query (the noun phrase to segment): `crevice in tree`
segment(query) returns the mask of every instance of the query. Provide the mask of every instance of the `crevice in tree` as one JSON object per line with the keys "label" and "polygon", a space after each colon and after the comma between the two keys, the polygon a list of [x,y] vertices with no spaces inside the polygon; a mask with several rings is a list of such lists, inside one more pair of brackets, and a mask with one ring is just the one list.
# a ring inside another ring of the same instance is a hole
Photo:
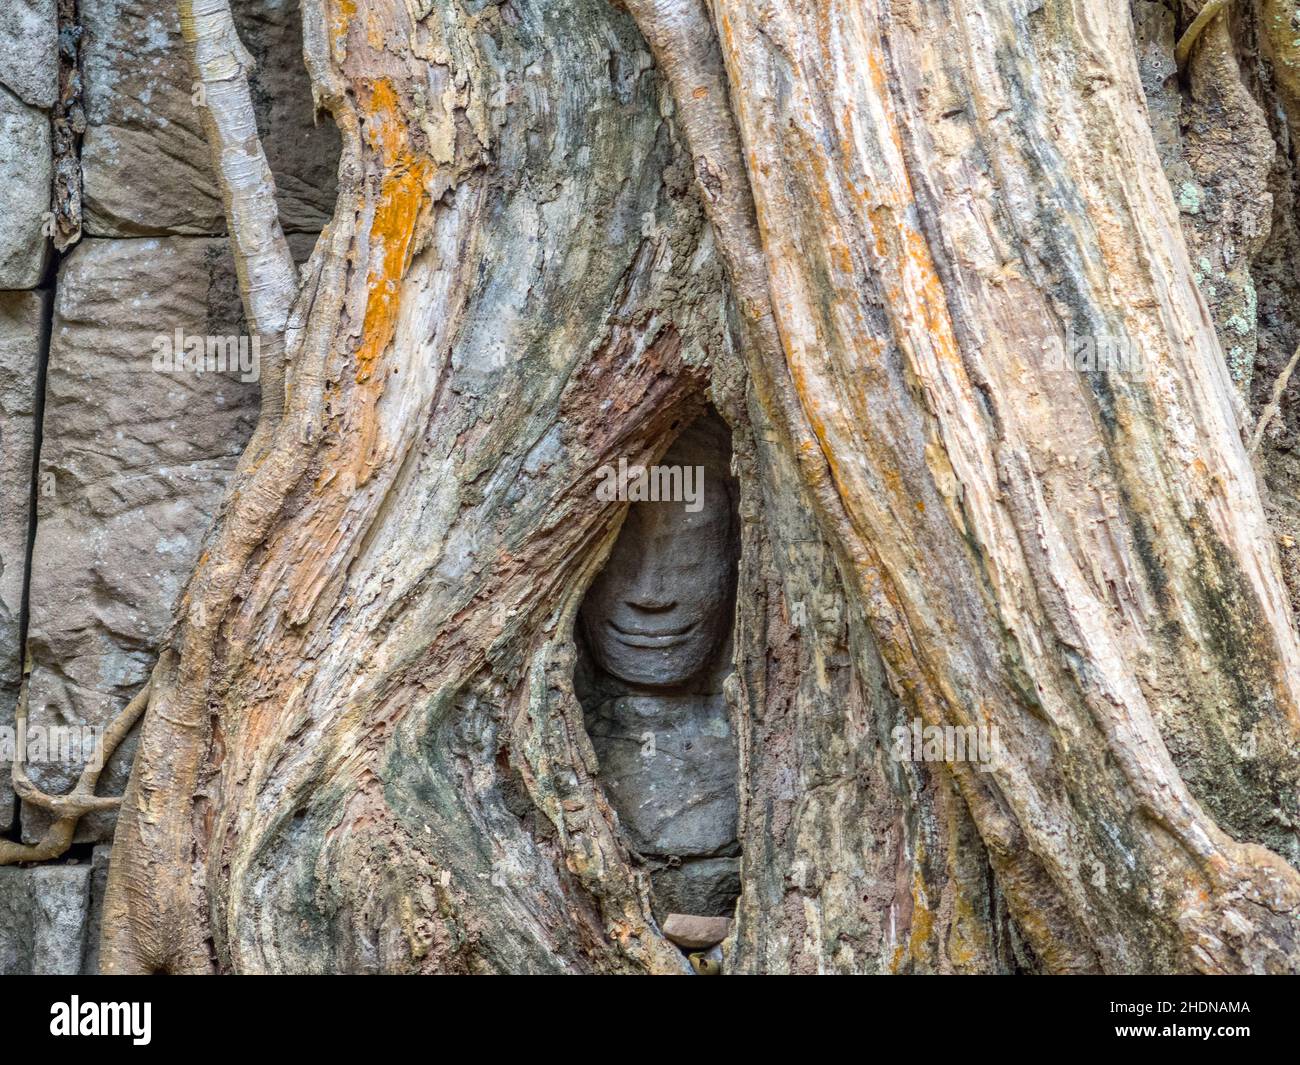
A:
{"label": "crevice in tree", "polygon": [[[652,912],[662,928],[672,914],[714,918],[732,916],[740,890],[737,734],[725,684],[731,674],[737,569],[740,546],[739,491],[731,472],[730,430],[711,408],[682,430],[659,461],[646,467],[621,458],[599,470],[598,499],[628,503],[628,512],[608,559],[586,593],[577,626],[578,662],[573,680],[599,764],[598,779],[618,815],[624,841],[652,882]],[[698,937],[685,939],[684,950],[712,947]]]}
{"label": "crevice in tree", "polygon": [[[275,178],[282,227],[296,261],[303,264],[322,228],[333,215],[337,197],[336,171],[341,147],[339,134],[332,117],[316,115],[308,79],[288,78],[276,67],[285,53],[296,54],[301,67],[302,34],[301,14],[284,20],[275,9],[268,11],[261,0],[239,0],[232,4],[232,15],[240,38],[248,49],[253,64],[248,79],[259,135]],[[273,117],[287,113],[298,115],[297,137],[290,137],[274,127]],[[316,160],[314,170],[303,175],[303,157]]]}

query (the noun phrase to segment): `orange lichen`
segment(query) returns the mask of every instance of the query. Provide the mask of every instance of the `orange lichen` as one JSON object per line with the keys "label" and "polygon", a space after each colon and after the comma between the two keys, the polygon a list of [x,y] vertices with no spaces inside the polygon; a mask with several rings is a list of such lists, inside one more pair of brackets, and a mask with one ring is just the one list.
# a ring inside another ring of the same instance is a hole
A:
{"label": "orange lichen", "polygon": [[389,376],[378,369],[396,334],[400,315],[402,286],[413,259],[422,215],[428,207],[427,179],[434,165],[413,147],[413,138],[403,116],[409,112],[390,83],[382,79],[358,85],[358,99],[364,118],[366,145],[378,158],[370,163],[378,179],[378,195],[364,193],[357,212],[370,215],[366,272],[366,300],[361,339],[355,354],[355,382],[366,394],[350,404],[349,431],[342,435],[333,454],[320,464],[322,472],[315,486],[324,503],[315,523],[315,543],[315,550],[298,571],[286,615],[299,619],[306,618],[331,580],[330,562],[347,538],[349,499],[380,468],[383,449],[377,401]]}
{"label": "orange lichen", "polygon": [[424,167],[417,163],[411,169],[393,173],[383,180],[371,230],[371,239],[382,246],[376,260],[372,262],[367,278],[368,294],[362,341],[357,353],[357,380],[360,384],[369,377],[375,363],[391,341],[396,331],[400,301],[399,297],[401,281],[409,267],[418,217],[424,201]]}
{"label": "orange lichen", "polygon": [[400,284],[410,265],[419,217],[424,206],[428,162],[411,151],[410,136],[396,92],[387,80],[378,80],[368,87],[361,100],[367,114],[366,137],[371,147],[378,152],[383,166],[379,197],[374,209],[370,238],[377,251],[372,256],[367,277],[368,296],[361,344],[357,352],[356,382],[361,383],[370,377],[374,366],[395,335],[398,320]]}
{"label": "orange lichen", "polygon": [[356,0],[336,0],[330,23],[332,32],[336,39],[344,37],[351,22],[357,14],[357,7]]}
{"label": "orange lichen", "polygon": [[408,157],[410,140],[409,131],[404,121],[398,96],[391,82],[383,78],[364,84],[360,90],[361,102],[366,129],[366,139],[371,148],[379,152],[384,168],[398,168],[409,161]]}
{"label": "orange lichen", "polygon": [[891,956],[889,964],[890,970],[896,974],[908,971],[915,965],[923,965],[932,952],[931,941],[935,919],[929,900],[923,872],[926,864],[926,848],[923,838],[915,841],[916,850],[910,863],[910,883],[907,894],[906,908],[897,910],[899,939]]}

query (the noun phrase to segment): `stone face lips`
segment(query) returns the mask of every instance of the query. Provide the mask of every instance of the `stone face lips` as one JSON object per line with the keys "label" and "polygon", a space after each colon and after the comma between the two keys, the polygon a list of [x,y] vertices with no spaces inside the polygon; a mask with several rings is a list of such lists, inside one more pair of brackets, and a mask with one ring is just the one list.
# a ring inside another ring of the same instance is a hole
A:
{"label": "stone face lips", "polygon": [[[229,477],[254,425],[259,387],[232,373],[172,373],[153,369],[153,341],[160,336],[236,336],[244,331],[232,263],[223,239],[167,238],[134,240],[84,240],[65,261],[59,277],[47,376],[44,433],[38,482],[38,523],[31,565],[29,719],[31,726],[105,725],[148,676],[175,605]],[[81,765],[56,763],[29,767],[35,783],[59,794],[71,787]],[[100,794],[120,794],[133,745],[127,744],[111,764],[100,785]],[[83,819],[80,839],[106,839],[112,817],[102,814]],[[24,838],[34,839],[47,822],[39,810],[24,808]]]}
{"label": "stone face lips", "polygon": [[[173,0],[82,0],[85,101],[88,125],[82,148],[86,232],[100,237],[156,234],[220,235],[225,232],[224,216],[209,161],[196,94]],[[310,88],[303,61],[296,0],[241,0],[233,5],[242,40],[258,65],[251,84],[265,150],[276,179],[282,224],[286,231],[319,232],[333,208],[338,135],[330,122],[315,123]]]}
{"label": "stone face lips", "polygon": [[[29,529],[30,498],[38,379],[48,292],[0,292],[0,725],[11,724],[21,681],[20,625]],[[10,828],[13,819],[14,803],[8,763],[0,759],[0,831]]]}

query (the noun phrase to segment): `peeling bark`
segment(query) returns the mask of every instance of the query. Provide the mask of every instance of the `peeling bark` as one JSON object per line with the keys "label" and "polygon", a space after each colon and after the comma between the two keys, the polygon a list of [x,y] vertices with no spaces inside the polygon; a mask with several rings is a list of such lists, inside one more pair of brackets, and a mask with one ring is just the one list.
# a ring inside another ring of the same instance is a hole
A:
{"label": "peeling bark", "polygon": [[[1049,970],[1286,969],[1295,964],[1295,870],[1255,841],[1294,854],[1294,835],[1271,819],[1273,804],[1294,802],[1297,644],[1268,529],[1240,435],[1224,363],[1177,234],[1176,214],[1144,113],[1123,5],[1027,4],[941,14],[909,4],[886,22],[872,3],[773,9],[719,0],[713,6],[755,202],[786,364],[849,521],[830,515],[846,581],[866,607],[893,685],[930,723],[997,725],[1013,756],[988,776],[954,772],[1020,929]],[[1067,328],[1125,337],[1142,356],[1136,377],[1044,373],[1042,346]],[[673,4],[650,5],[643,15],[651,42]],[[1234,747],[1249,732],[1257,743],[1254,764],[1243,764]],[[928,42],[956,34],[957,47],[938,55]]]}

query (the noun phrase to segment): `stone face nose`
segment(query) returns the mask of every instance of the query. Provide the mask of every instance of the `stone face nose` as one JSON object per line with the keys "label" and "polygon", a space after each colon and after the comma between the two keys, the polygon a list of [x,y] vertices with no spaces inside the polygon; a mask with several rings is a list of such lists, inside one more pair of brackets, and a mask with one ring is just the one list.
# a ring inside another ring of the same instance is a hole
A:
{"label": "stone face nose", "polygon": [[625,599],[625,604],[635,611],[654,614],[663,613],[671,610],[677,606],[677,601],[666,596],[641,595],[634,598]]}
{"label": "stone face nose", "polygon": [[670,609],[677,604],[677,592],[666,566],[662,553],[653,553],[642,558],[633,578],[627,585],[623,593],[624,602],[633,609],[648,612],[660,612]]}

